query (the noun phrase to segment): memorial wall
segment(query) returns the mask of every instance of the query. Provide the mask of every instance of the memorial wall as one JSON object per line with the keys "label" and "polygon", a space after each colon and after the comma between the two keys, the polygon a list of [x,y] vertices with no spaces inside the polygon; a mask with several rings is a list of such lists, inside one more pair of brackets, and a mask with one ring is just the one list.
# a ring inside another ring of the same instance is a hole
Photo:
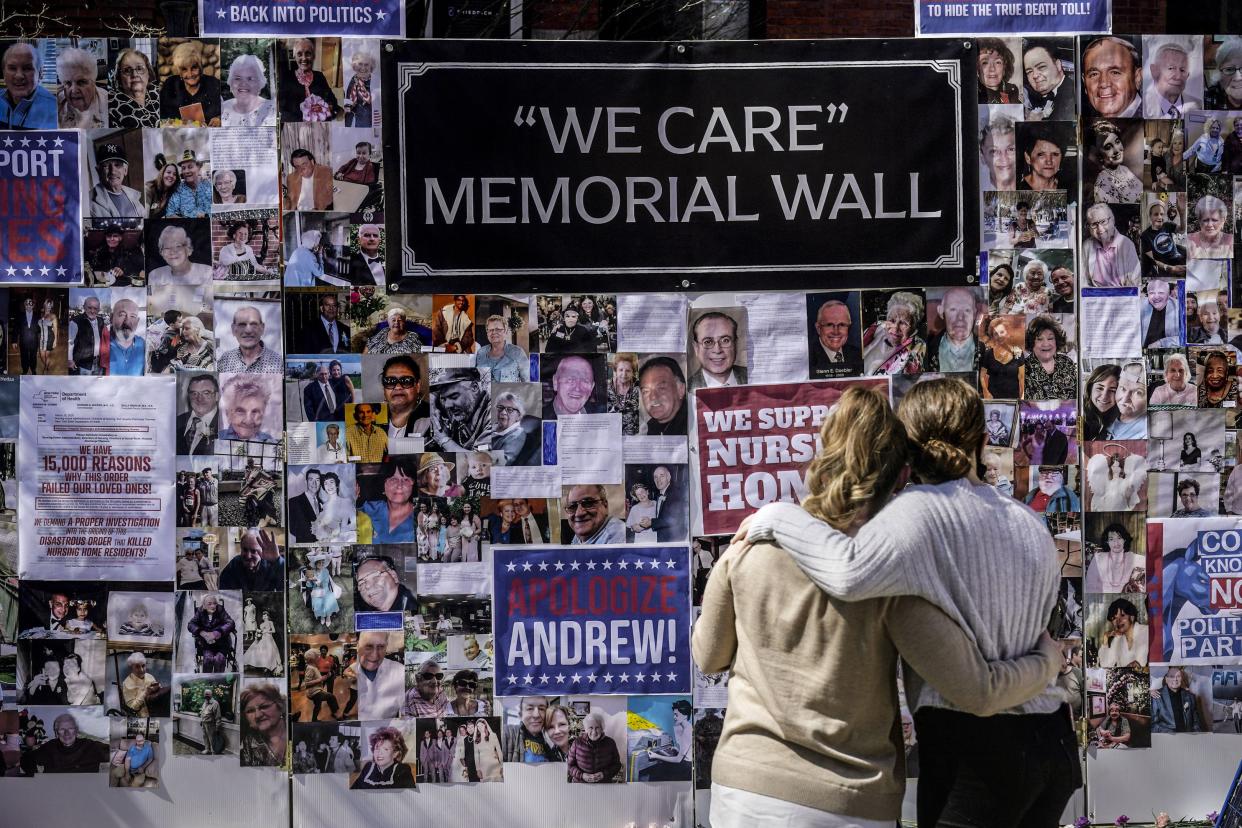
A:
{"label": "memorial wall", "polygon": [[[1066,653],[1059,684],[1078,724],[1089,789],[1081,814],[1132,801],[1115,782],[1121,753],[1184,757],[1189,740],[1236,758],[1242,712],[1242,474],[1234,474],[1242,302],[1233,269],[1242,199],[1242,37],[1193,36],[654,44],[256,38],[239,21],[224,37],[3,41],[0,105],[0,494],[0,744],[7,801],[35,776],[66,771],[81,803],[128,795],[104,787],[169,791],[164,779],[191,767],[238,791],[263,767],[293,774],[295,801],[311,775],[336,775],[343,796],[470,783],[565,785],[658,783],[666,821],[705,795],[727,703],[728,675],[702,675],[689,658],[690,632],[709,573],[743,519],[769,501],[798,501],[820,427],[845,388],[874,387],[895,403],[922,378],[959,376],[984,395],[989,443],[979,459],[982,479],[1043,515],[1063,574],[1052,631]],[[907,775],[918,776],[918,737],[903,710]],[[1219,806],[1224,786],[1189,795],[1199,814]],[[604,810],[574,825],[623,825]]]}

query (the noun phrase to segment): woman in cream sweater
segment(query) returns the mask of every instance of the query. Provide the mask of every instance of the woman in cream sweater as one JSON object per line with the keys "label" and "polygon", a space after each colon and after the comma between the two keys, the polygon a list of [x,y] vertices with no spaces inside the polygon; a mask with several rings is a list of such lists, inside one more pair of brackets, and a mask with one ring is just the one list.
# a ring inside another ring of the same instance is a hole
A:
{"label": "woman in cream sweater", "polygon": [[[1009,661],[986,662],[967,633],[946,614],[921,597],[886,597],[849,603],[830,597],[804,575],[788,554],[771,542],[733,544],[712,570],[692,640],[694,657],[704,674],[730,669],[730,704],[713,764],[711,821],[714,828],[736,828],[772,825],[826,828],[889,828],[900,815],[905,775],[896,678],[899,654],[952,704],[981,715],[991,715],[1030,699],[1052,683],[1061,660],[1060,649],[1046,634],[1034,652]],[[883,505],[907,476],[907,433],[882,396],[860,388],[846,391],[821,430],[822,450],[808,469],[805,510],[841,530],[852,534]]]}

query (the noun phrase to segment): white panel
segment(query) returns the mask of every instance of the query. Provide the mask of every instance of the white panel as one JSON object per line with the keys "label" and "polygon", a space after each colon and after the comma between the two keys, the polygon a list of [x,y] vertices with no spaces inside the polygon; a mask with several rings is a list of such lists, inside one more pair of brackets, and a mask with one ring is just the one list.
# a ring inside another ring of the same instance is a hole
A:
{"label": "white panel", "polygon": [[1088,761],[1089,813],[1095,821],[1108,824],[1123,813],[1138,821],[1149,821],[1152,814],[1165,811],[1173,818],[1202,819],[1207,813],[1219,810],[1242,755],[1242,737],[1225,734],[1152,734],[1152,749],[1104,750]]}
{"label": "white panel", "polygon": [[620,828],[634,822],[639,828],[669,825],[685,828],[691,827],[692,795],[690,783],[639,783],[604,785],[568,784],[564,764],[536,766],[508,763],[504,765],[505,782],[450,785],[425,785],[414,791],[349,791],[347,774],[295,775],[293,785],[294,828],[339,828],[344,825],[363,825],[373,828],[419,825],[500,826],[507,828]]}

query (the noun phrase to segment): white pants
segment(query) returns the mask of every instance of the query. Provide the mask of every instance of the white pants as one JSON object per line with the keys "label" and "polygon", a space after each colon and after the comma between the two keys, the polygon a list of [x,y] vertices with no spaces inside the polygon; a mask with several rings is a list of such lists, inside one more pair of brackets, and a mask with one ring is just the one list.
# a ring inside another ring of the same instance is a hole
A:
{"label": "white pants", "polygon": [[839,815],[784,800],[713,783],[711,787],[710,825],[714,828],[830,828],[893,828],[895,820],[873,820]]}

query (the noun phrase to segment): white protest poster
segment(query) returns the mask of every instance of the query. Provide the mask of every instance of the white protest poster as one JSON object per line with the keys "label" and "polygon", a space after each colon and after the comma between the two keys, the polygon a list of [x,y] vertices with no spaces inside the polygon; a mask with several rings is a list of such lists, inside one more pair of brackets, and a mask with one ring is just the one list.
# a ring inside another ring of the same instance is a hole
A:
{"label": "white protest poster", "polygon": [[134,378],[29,376],[20,385],[20,433],[18,463],[21,508],[19,516],[20,578],[170,581],[174,578],[175,535],[174,454],[175,377],[167,376]]}

